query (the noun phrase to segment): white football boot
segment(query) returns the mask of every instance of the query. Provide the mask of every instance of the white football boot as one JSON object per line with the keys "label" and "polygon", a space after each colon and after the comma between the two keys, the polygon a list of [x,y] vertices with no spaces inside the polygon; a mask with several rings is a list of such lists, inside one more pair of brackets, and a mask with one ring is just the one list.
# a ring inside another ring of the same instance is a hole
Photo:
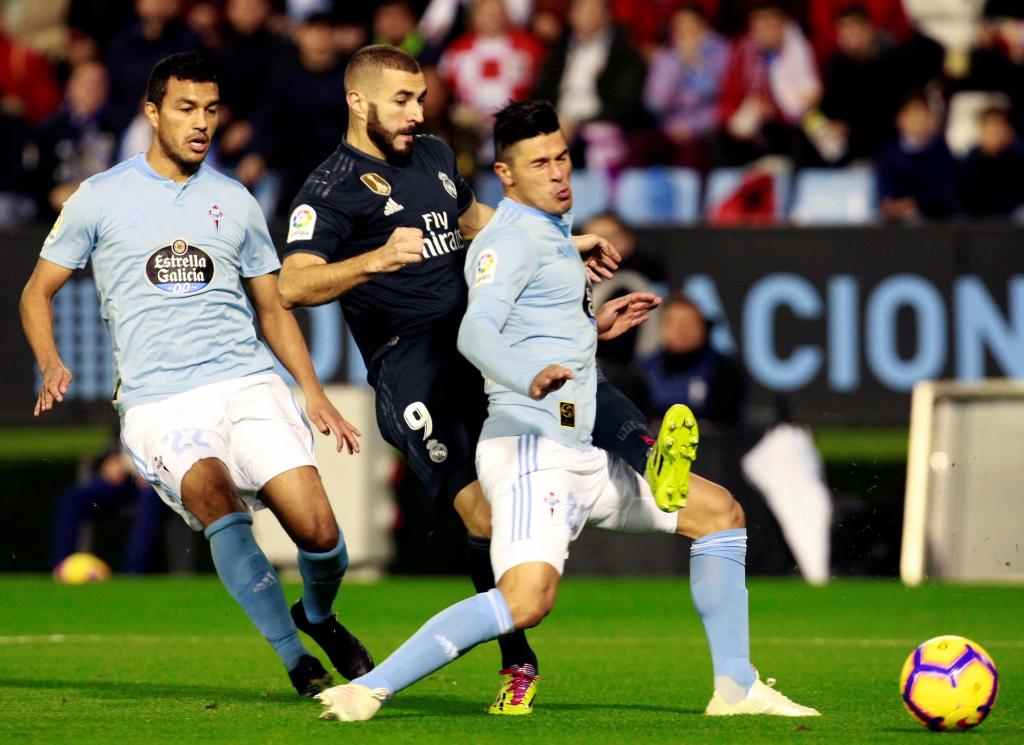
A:
{"label": "white football boot", "polygon": [[320,715],[320,719],[343,721],[362,721],[371,719],[379,710],[390,695],[386,689],[382,688],[373,689],[359,684],[348,684],[330,687],[314,697],[323,704],[326,709]]}
{"label": "white football boot", "polygon": [[716,689],[705,711],[706,716],[760,715],[792,717],[805,717],[820,716],[820,712],[815,709],[798,704],[773,688],[776,682],[774,678],[768,678],[766,682],[762,682],[759,675],[744,699],[732,704],[728,703],[725,697]]}

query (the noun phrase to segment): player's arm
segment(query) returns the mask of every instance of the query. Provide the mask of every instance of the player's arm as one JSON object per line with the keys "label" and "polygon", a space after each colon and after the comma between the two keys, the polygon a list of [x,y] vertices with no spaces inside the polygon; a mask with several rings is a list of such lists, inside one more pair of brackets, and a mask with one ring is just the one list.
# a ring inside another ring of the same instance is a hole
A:
{"label": "player's arm", "polygon": [[43,377],[43,381],[34,408],[34,416],[50,410],[56,402],[61,402],[72,381],[72,372],[65,367],[58,351],[53,331],[52,299],[72,275],[74,270],[40,258],[22,293],[19,306],[22,326]]}
{"label": "player's arm", "polygon": [[587,273],[591,281],[599,283],[605,278],[612,278],[619,265],[622,257],[609,241],[595,234],[584,234],[572,239],[584,262]]}
{"label": "player's arm", "polygon": [[477,235],[490,220],[495,212],[494,208],[481,203],[474,198],[470,204],[459,216],[459,226],[460,232],[465,240],[471,240]]}
{"label": "player's arm", "polygon": [[599,340],[604,341],[614,339],[631,329],[647,321],[650,317],[650,313],[662,303],[662,299],[653,293],[643,292],[635,292],[607,301],[601,306],[596,315],[596,328]]}
{"label": "player's arm", "polygon": [[359,452],[358,438],[361,434],[357,428],[343,418],[327,397],[317,377],[302,333],[292,313],[280,305],[278,297],[278,280],[276,274],[265,274],[245,279],[245,286],[258,320],[263,337],[273,352],[299,385],[305,397],[307,413],[312,423],[324,434],[334,433],[337,439],[337,451],[347,446],[349,453]]}
{"label": "player's arm", "polygon": [[532,386],[540,372],[547,371],[543,363],[525,356],[521,350],[513,350],[501,334],[517,298],[537,268],[537,260],[528,244],[528,237],[516,233],[495,237],[484,247],[476,252],[474,261],[467,262],[467,279],[470,283],[468,307],[460,326],[457,344],[459,351],[488,378],[508,389],[524,395],[539,398]]}
{"label": "player's arm", "polygon": [[283,260],[278,288],[281,304],[286,308],[321,305],[335,300],[352,289],[369,281],[379,274],[397,271],[407,264],[423,261],[423,240],[422,229],[402,227],[395,229],[385,244],[377,249],[337,262],[330,262],[316,254],[299,251],[290,254]]}

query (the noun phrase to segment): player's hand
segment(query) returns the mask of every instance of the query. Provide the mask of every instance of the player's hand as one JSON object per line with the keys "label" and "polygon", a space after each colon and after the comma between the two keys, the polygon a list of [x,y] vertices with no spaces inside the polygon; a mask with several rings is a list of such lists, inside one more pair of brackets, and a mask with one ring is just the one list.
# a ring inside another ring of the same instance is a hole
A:
{"label": "player's hand", "polygon": [[650,312],[662,303],[662,299],[653,293],[645,292],[633,292],[621,297],[608,301],[601,306],[596,315],[596,328],[599,340],[606,341],[616,338],[630,329],[640,325],[648,320]]}
{"label": "player's hand", "polygon": [[592,282],[599,283],[604,278],[612,278],[621,260],[621,255],[608,240],[594,234],[589,234],[575,237],[574,242],[584,261],[587,273]]}
{"label": "player's hand", "polygon": [[357,428],[341,416],[336,408],[324,394],[322,392],[307,397],[306,411],[311,423],[324,435],[334,434],[337,440],[337,452],[342,452],[345,447],[350,455],[361,451],[358,439],[362,434]]}
{"label": "player's hand", "polygon": [[55,402],[62,402],[72,380],[72,373],[59,361],[48,366],[43,371],[43,380],[34,409],[34,416],[38,416],[42,413],[48,411],[53,407]]}
{"label": "player's hand", "polygon": [[417,228],[399,227],[394,230],[385,245],[375,251],[377,262],[375,272],[394,272],[411,263],[417,263],[423,260],[423,231]]}
{"label": "player's hand", "polygon": [[573,379],[572,369],[556,364],[552,364],[544,368],[541,372],[537,374],[532,382],[528,392],[530,397],[535,400],[542,400],[547,394],[562,388],[566,381]]}

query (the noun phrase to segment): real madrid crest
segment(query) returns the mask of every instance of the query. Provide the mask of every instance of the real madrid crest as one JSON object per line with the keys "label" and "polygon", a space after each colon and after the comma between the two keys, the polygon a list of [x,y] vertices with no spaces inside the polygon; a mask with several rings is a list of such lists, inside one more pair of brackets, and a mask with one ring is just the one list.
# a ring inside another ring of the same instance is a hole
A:
{"label": "real madrid crest", "polygon": [[455,185],[451,178],[447,174],[442,171],[438,171],[438,177],[447,193],[453,198],[457,198],[457,190]]}

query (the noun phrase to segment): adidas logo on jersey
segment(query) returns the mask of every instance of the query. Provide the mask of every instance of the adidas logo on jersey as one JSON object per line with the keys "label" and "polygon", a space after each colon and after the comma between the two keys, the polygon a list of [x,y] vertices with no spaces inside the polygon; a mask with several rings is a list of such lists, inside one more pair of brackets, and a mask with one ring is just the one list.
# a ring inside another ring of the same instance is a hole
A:
{"label": "adidas logo on jersey", "polygon": [[389,197],[385,205],[384,212],[384,216],[389,216],[395,213],[404,209],[404,206],[399,204]]}

